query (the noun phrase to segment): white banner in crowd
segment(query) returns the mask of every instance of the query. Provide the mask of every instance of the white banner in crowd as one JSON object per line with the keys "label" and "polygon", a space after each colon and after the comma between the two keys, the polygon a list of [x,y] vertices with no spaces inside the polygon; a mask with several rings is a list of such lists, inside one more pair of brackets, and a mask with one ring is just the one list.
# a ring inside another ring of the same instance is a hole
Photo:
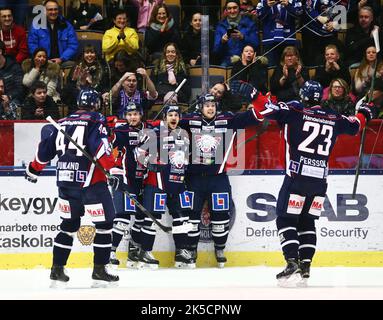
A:
{"label": "white banner in crowd", "polygon": [[[383,251],[383,211],[380,200],[383,193],[383,181],[380,175],[363,176],[359,179],[358,192],[355,199],[351,198],[353,175],[331,175],[329,179],[329,187],[322,215],[317,224],[318,238],[318,250],[327,251]],[[36,184],[29,183],[22,177],[0,177],[0,254],[8,253],[51,252],[54,238],[59,229],[60,220],[57,208],[57,189],[54,176],[47,177],[41,176]],[[283,175],[256,175],[252,176],[236,176],[230,177],[235,208],[232,213],[232,225],[226,251],[241,251],[245,252],[262,251],[279,251],[280,247],[275,224],[275,207],[279,189],[283,180]],[[158,230],[154,251],[174,251],[172,235],[165,234]],[[86,237],[90,235],[84,232],[75,241],[73,251],[78,252],[92,251],[92,247]],[[210,230],[207,225],[202,231],[200,249],[212,248]],[[84,216],[82,226],[92,226],[90,219]],[[171,225],[171,218],[167,215],[161,220],[167,225]],[[202,220],[206,225],[209,220],[204,211]],[[120,244],[120,250],[126,250],[126,240]]]}

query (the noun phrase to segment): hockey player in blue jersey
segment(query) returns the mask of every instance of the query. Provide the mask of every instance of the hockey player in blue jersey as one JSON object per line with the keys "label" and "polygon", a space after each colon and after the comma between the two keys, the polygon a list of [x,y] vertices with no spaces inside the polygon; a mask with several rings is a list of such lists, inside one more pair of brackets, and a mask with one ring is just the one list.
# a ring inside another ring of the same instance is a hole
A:
{"label": "hockey player in blue jersey", "polygon": [[[42,128],[42,138],[38,146],[35,159],[27,166],[25,177],[28,181],[36,183],[39,175],[48,162],[57,156],[58,160],[56,164],[58,193],[58,207],[61,217],[60,231],[55,238],[53,250],[53,264],[51,269],[50,278],[53,286],[65,284],[69,279],[64,268],[71,252],[74,237],[81,224],[81,217],[85,214],[89,215],[95,225],[96,233],[93,243],[94,259],[94,266],[92,276],[95,286],[104,286],[117,283],[119,277],[108,272],[106,266],[109,262],[112,229],[115,212],[111,195],[108,189],[107,180],[103,172],[96,166],[61,132],[51,125],[47,125]],[[100,104],[98,92],[92,89],[85,89],[80,91],[77,101],[78,110],[58,122],[62,129],[80,146],[91,155],[104,169],[110,169],[114,164],[114,159],[107,138],[107,134],[104,124],[104,116],[97,111]]]}
{"label": "hockey player in blue jersey", "polygon": [[[164,108],[163,113],[163,121],[149,132],[142,131],[141,139],[142,143],[136,148],[136,160],[148,168],[148,174],[144,181],[144,188],[143,205],[159,220],[164,213],[167,207],[173,219],[173,227],[180,226],[189,221],[189,215],[191,207],[191,199],[185,185],[185,173],[188,165],[189,153],[189,134],[178,126],[180,119],[180,108],[176,105],[169,105]],[[148,267],[152,269],[158,268],[159,262],[151,253],[155,238],[156,232],[153,221],[149,218],[145,218],[141,230],[140,239],[141,249],[139,255],[139,260],[138,267]],[[194,268],[195,264],[190,253],[187,249],[188,243],[188,238],[187,233],[178,233],[172,235],[175,243],[175,268]]]}
{"label": "hockey player in blue jersey", "polygon": [[286,268],[276,276],[280,286],[288,286],[305,285],[310,275],[310,265],[315,253],[317,240],[315,224],[315,220],[319,218],[322,210],[327,188],[328,161],[338,135],[342,134],[355,135],[364,127],[366,122],[376,116],[376,107],[365,103],[360,107],[356,116],[346,117],[329,108],[320,106],[322,95],[322,88],[319,83],[311,80],[305,82],[300,91],[301,101],[292,101],[286,104],[282,102],[275,104],[271,103],[266,97],[259,95],[253,102],[254,107],[265,117],[276,120],[281,125],[284,142],[282,153],[286,170],[286,175],[278,196],[276,212],[277,216],[276,223],[284,257],[287,263]]}
{"label": "hockey player in blue jersey", "polygon": [[[129,103],[126,108],[125,113],[125,118],[128,122],[113,129],[112,139],[113,147],[119,150],[121,161],[121,166],[111,169],[111,173],[118,177],[121,181],[118,186],[114,186],[113,195],[113,199],[116,210],[116,217],[114,221],[110,262],[113,265],[119,265],[119,261],[116,257],[116,250],[126,232],[130,232],[131,240],[129,239],[127,267],[135,267],[138,260],[138,255],[141,229],[145,216],[141,211],[137,209],[133,201],[126,196],[122,190],[129,192],[141,202],[144,175],[146,172],[146,168],[138,162],[135,161],[134,150],[139,142],[139,132],[144,129],[153,127],[149,124],[142,121],[143,109],[134,103]],[[134,221],[133,225],[130,224]]]}
{"label": "hockey player in blue jersey", "polygon": [[218,112],[217,103],[214,96],[209,93],[200,98],[197,112],[183,115],[179,125],[190,133],[192,147],[191,158],[187,173],[187,186],[191,196],[193,206],[189,222],[193,224],[194,228],[189,234],[189,245],[193,255],[193,259],[197,259],[197,250],[200,233],[199,227],[204,201],[207,200],[211,215],[212,235],[218,267],[223,267],[227,260],[224,255],[224,251],[229,233],[231,190],[230,182],[225,170],[225,159],[228,154],[236,130],[247,126],[259,124],[263,119],[253,108],[245,112],[238,113],[226,112]]}

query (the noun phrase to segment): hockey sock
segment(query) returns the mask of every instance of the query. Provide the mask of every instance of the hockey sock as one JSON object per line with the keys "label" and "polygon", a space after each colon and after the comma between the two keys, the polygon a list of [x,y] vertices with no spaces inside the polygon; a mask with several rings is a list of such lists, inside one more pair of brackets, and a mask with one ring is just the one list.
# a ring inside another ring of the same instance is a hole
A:
{"label": "hockey sock", "polygon": [[[188,245],[188,234],[186,233],[179,233],[177,234],[173,234],[173,238],[175,243],[175,248],[178,249],[183,249],[187,247]],[[172,224],[173,227],[180,226],[185,222],[187,222],[189,218],[187,215],[186,217],[182,217],[174,218]]]}
{"label": "hockey sock", "polygon": [[73,243],[73,239],[75,234],[75,232],[71,233],[63,231],[60,231],[55,238],[54,242],[53,251],[53,264],[56,265],[62,266],[66,265],[69,255],[70,255]]}
{"label": "hockey sock", "polygon": [[110,254],[112,242],[112,228],[111,224],[109,225],[104,224],[101,226],[96,225],[96,234],[93,242],[94,260],[94,265],[105,265],[109,263]]}
{"label": "hockey sock", "polygon": [[317,240],[315,224],[315,220],[309,217],[303,216],[300,220],[298,224],[298,230],[299,244],[300,242],[299,249],[299,256],[300,260],[311,261],[315,253]]}
{"label": "hockey sock", "polygon": [[215,248],[219,250],[223,250],[225,247],[227,240],[229,232],[229,222],[230,222],[228,214],[223,217],[221,212],[220,216],[221,219],[224,218],[224,220],[219,220],[215,218],[211,220],[212,226],[212,236],[214,243]]}
{"label": "hockey sock", "polygon": [[141,231],[141,229],[143,225],[145,216],[141,213],[136,213],[134,223],[131,228],[131,236],[133,241],[138,244],[141,243],[140,237]]}
{"label": "hockey sock", "polygon": [[62,266],[66,265],[69,256],[71,252],[74,237],[79,228],[81,223],[80,219],[63,219],[60,225],[60,231],[55,238],[54,242],[53,253],[53,264],[56,265]]}
{"label": "hockey sock", "polygon": [[112,241],[112,251],[116,251],[120,243],[123,236],[128,232],[129,232],[130,219],[130,215],[123,213],[119,213],[114,220],[113,226]]}
{"label": "hockey sock", "polygon": [[[155,224],[149,217],[145,217],[143,225],[141,229],[140,239],[141,243],[141,246],[142,250],[147,251],[151,251],[153,247],[154,242],[156,233]],[[162,216],[159,214],[153,214],[155,218],[159,220]]]}
{"label": "hockey sock", "polygon": [[192,230],[188,232],[188,245],[190,249],[195,250],[197,249],[198,244],[200,236],[200,221],[201,214],[193,211],[190,214],[188,222],[193,224],[193,228]]}
{"label": "hockey sock", "polygon": [[278,216],[276,220],[277,227],[278,231],[278,234],[282,248],[283,254],[286,260],[293,258],[298,258],[298,251],[299,245],[297,229],[297,223],[298,223],[297,219],[288,217],[284,217]]}

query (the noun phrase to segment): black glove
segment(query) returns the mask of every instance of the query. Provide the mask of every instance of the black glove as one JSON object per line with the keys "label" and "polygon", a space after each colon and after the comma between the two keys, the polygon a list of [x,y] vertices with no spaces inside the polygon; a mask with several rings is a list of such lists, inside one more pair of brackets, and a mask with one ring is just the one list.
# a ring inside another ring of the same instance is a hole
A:
{"label": "black glove", "polygon": [[366,119],[367,123],[368,122],[372,119],[376,118],[378,114],[378,108],[371,103],[365,103],[367,102],[363,103],[359,106],[358,112],[364,115]]}
{"label": "black glove", "polygon": [[241,96],[250,102],[255,99],[258,95],[259,94],[258,90],[249,83],[245,82],[241,80],[232,80],[230,84],[230,89],[232,93],[232,94]]}
{"label": "black glove", "polygon": [[31,163],[30,162],[27,168],[26,167],[25,175],[25,179],[32,183],[36,183],[41,172],[36,170],[32,167]]}
{"label": "black glove", "polygon": [[108,177],[108,184],[112,189],[114,191],[118,191],[116,190],[123,191],[124,191],[124,187],[123,186],[124,184],[122,180],[122,176],[112,175]]}

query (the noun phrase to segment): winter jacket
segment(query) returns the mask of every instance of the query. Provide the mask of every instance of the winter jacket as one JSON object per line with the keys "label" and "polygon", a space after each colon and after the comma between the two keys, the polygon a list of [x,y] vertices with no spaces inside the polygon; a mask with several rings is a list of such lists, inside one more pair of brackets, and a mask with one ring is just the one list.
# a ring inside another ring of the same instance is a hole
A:
{"label": "winter jacket", "polygon": [[[60,58],[63,61],[74,60],[76,57],[79,45],[77,39],[77,35],[72,25],[66,19],[59,15],[58,20],[58,46]],[[45,28],[34,28],[32,23],[28,35],[28,44],[30,55],[32,56],[34,51],[41,46],[47,50],[49,59],[51,56],[51,45],[50,32],[48,26]]]}
{"label": "winter jacket", "polygon": [[256,24],[253,20],[246,16],[242,16],[238,24],[237,28],[244,36],[243,40],[237,40],[230,38],[226,43],[222,43],[221,39],[223,35],[227,33],[227,31],[230,27],[228,20],[226,18],[220,21],[216,27],[213,52],[215,53],[221,62],[227,65],[231,65],[231,61],[230,58],[235,55],[240,56],[244,47],[249,44],[257,51],[259,44],[258,32]]}
{"label": "winter jacket", "polygon": [[125,50],[130,55],[136,52],[139,48],[139,40],[137,32],[133,28],[125,27],[124,31],[125,39],[118,39],[118,37],[120,30],[118,27],[114,26],[106,31],[103,37],[102,44],[102,50],[106,57],[106,60],[109,61],[113,58],[117,51],[121,50]]}
{"label": "winter jacket", "polygon": [[40,117],[36,116],[35,113],[36,107],[36,103],[33,97],[32,96],[28,96],[25,100],[22,109],[22,119],[31,120],[44,120],[47,116],[51,116],[54,119],[59,119],[60,117],[59,110],[56,104],[53,99],[49,96],[46,97],[46,101],[44,107],[44,115]]}
{"label": "winter jacket", "polygon": [[255,63],[253,63],[249,66],[243,65],[241,60],[234,63],[231,74],[232,76],[231,80],[241,80],[249,83],[264,94],[268,91],[267,85],[268,79],[268,74],[267,59],[263,58],[259,58]]}
{"label": "winter jacket", "polygon": [[24,98],[24,89],[22,84],[23,78],[23,72],[20,65],[16,61],[12,56],[5,56],[6,61],[4,66],[0,70],[0,77],[4,79],[5,91],[7,96],[9,96],[11,101],[19,105],[21,104]]}
{"label": "winter jacket", "polygon": [[276,43],[284,41],[287,44],[292,45],[296,45],[295,29],[296,19],[303,13],[301,0],[294,0],[285,7],[280,4],[276,4],[270,8],[267,4],[267,0],[261,0],[257,5],[256,10],[259,20],[262,21],[263,27],[263,37],[262,44],[269,44]]}
{"label": "winter jacket", "polygon": [[60,101],[60,96],[58,92],[57,93],[57,88],[59,80],[60,72],[60,67],[58,64],[48,61],[47,66],[39,71],[32,65],[32,60],[27,58],[22,64],[22,68],[24,73],[23,80],[23,85],[30,89],[34,82],[39,80],[43,82],[47,85],[47,94],[53,98],[56,103],[59,99]]}
{"label": "winter jacket", "polygon": [[11,29],[8,31],[4,30],[0,30],[0,38],[4,43],[6,47],[6,54],[9,55],[14,56],[16,60],[19,64],[29,56],[26,32],[24,28],[18,25],[13,24]]}

